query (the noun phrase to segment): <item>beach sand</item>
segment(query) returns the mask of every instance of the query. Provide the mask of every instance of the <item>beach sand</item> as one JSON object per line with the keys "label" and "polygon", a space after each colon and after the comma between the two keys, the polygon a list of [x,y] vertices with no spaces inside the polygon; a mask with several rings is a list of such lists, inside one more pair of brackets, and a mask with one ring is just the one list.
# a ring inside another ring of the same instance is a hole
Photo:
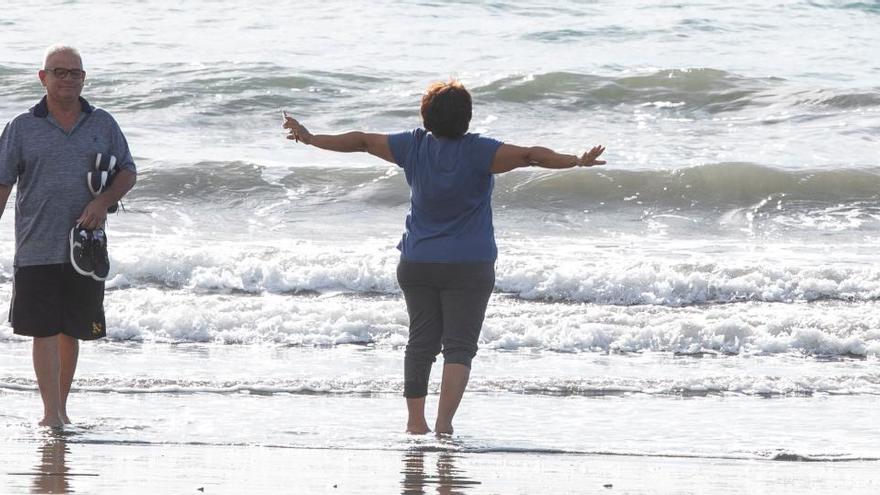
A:
{"label": "beach sand", "polygon": [[558,493],[695,494],[761,493],[788,494],[831,493],[864,494],[880,492],[879,462],[803,462],[559,454],[547,453],[424,451],[284,448],[236,445],[78,443],[56,434],[47,434],[42,441],[7,443],[0,451],[0,490],[4,493],[324,493],[438,493],[511,494]]}

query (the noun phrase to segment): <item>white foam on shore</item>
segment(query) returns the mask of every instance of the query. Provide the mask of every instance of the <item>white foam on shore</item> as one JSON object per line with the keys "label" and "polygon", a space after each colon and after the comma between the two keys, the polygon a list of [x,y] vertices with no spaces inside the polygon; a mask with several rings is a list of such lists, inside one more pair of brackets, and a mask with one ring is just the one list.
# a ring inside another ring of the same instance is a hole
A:
{"label": "white foam on shore", "polygon": [[[621,305],[644,305],[683,306],[695,304],[750,301],[773,302],[792,302],[828,300],[871,301],[880,299],[880,268],[868,263],[829,263],[817,265],[811,260],[792,260],[765,258],[713,258],[697,255],[691,260],[646,260],[643,250],[618,250],[605,254],[598,250],[590,252],[584,261],[575,261],[577,250],[549,259],[521,250],[508,249],[496,263],[496,291],[525,299]],[[182,248],[146,247],[138,243],[126,242],[111,253],[111,274],[107,285],[108,289],[152,286],[193,291],[260,294],[264,293],[333,292],[399,294],[395,271],[399,253],[386,241],[373,240],[357,245],[326,245],[315,242],[277,243],[273,245],[224,244],[220,243]],[[0,272],[11,278],[11,259],[0,256]]]}
{"label": "white foam on shore", "polygon": [[[496,290],[522,298],[552,301],[585,302],[614,305],[642,305],[681,306],[695,304],[749,301],[778,302],[818,301],[822,300],[869,301],[880,299],[880,269],[872,264],[844,263],[815,265],[814,260],[778,259],[778,255],[759,257],[708,257],[695,253],[691,259],[646,260],[644,250],[638,249],[590,252],[587,260],[575,261],[579,255],[575,249],[553,258],[536,256],[532,252],[509,249],[497,261]],[[369,240],[357,245],[326,245],[316,242],[277,243],[273,245],[215,244],[184,249],[145,249],[133,246],[124,246],[114,251],[109,289],[151,285],[200,291],[261,293],[332,292],[399,294],[395,270],[399,253],[385,240]]]}
{"label": "white foam on shore", "polygon": [[[580,378],[490,378],[476,377],[468,383],[469,393],[506,393],[557,396],[585,396],[589,397],[620,396],[636,394],[682,396],[687,397],[714,395],[771,396],[808,396],[818,394],[851,395],[880,395],[880,373],[851,373],[838,375],[809,375],[796,377],[765,375],[719,375],[659,378],[655,377],[637,378],[613,376],[604,376]],[[260,381],[238,380],[190,380],[182,378],[145,377],[142,371],[138,377],[79,378],[75,387],[76,392],[116,393],[121,394],[243,394],[266,395],[284,394],[301,395],[336,395],[399,394],[403,388],[403,378],[370,378],[350,379],[334,377],[296,378],[287,379],[269,378]],[[30,377],[0,376],[0,390],[13,391],[37,391],[36,382]],[[439,383],[432,383],[429,392],[435,394],[439,392]]]}
{"label": "white foam on shore", "polygon": [[[650,351],[686,354],[774,354],[795,353],[814,356],[876,356],[880,347],[880,302],[769,303],[750,302],[703,307],[627,306],[532,302],[496,295],[490,303],[480,340],[482,348],[499,350],[538,349],[560,352],[634,353]],[[361,297],[342,294],[327,296],[295,296],[269,293],[260,295],[204,293],[146,287],[111,291],[106,298],[108,337],[115,341],[164,342],[210,342],[247,345],[265,343],[301,346],[364,344],[395,348],[405,345],[408,333],[408,318],[403,300],[398,296]],[[0,329],[0,340],[14,339],[9,328]]]}

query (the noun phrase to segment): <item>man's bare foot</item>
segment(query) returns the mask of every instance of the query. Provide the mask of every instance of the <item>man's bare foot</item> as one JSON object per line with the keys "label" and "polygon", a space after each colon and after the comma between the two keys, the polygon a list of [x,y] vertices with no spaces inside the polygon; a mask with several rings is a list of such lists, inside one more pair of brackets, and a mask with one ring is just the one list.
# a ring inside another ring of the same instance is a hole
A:
{"label": "man's bare foot", "polygon": [[71,420],[69,418],[66,414],[62,414],[64,415],[61,415],[61,419],[64,424],[71,424]]}
{"label": "man's bare foot", "polygon": [[422,422],[423,423],[412,424],[408,424],[406,429],[406,433],[416,435],[423,435],[431,432],[426,423]]}
{"label": "man's bare foot", "polygon": [[39,422],[39,426],[56,427],[63,427],[64,423],[62,419],[58,416],[51,416],[49,417],[45,417]]}

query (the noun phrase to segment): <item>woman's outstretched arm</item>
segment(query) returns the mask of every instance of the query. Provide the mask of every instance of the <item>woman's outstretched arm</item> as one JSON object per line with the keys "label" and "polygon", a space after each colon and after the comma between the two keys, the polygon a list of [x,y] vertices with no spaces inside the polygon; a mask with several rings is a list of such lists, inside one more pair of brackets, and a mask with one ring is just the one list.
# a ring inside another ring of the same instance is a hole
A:
{"label": "woman's outstretched arm", "polygon": [[596,146],[581,156],[560,154],[543,147],[522,147],[503,143],[496,152],[491,167],[491,172],[497,174],[506,172],[520,167],[535,166],[554,169],[559,169],[577,167],[587,167],[606,164],[605,160],[596,160],[606,149],[602,146]]}
{"label": "woman's outstretched arm", "polygon": [[283,128],[290,130],[287,138],[323,149],[338,152],[366,152],[390,162],[395,163],[388,141],[388,136],[384,134],[368,133],[356,131],[333,135],[313,135],[299,122],[285,113]]}

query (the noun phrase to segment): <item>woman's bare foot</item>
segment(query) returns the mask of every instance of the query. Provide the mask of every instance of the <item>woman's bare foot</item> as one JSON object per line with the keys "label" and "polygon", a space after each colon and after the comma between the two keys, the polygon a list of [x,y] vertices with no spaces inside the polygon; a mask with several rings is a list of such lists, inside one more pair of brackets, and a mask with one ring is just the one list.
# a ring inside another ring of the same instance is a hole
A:
{"label": "woman's bare foot", "polygon": [[431,431],[428,427],[425,418],[425,397],[420,397],[416,398],[406,398],[407,410],[407,424],[406,431],[408,434],[421,435],[427,434]]}
{"label": "woman's bare foot", "polygon": [[435,433],[437,436],[446,435],[453,435],[454,429],[451,423],[444,424],[436,423],[435,426]]}

